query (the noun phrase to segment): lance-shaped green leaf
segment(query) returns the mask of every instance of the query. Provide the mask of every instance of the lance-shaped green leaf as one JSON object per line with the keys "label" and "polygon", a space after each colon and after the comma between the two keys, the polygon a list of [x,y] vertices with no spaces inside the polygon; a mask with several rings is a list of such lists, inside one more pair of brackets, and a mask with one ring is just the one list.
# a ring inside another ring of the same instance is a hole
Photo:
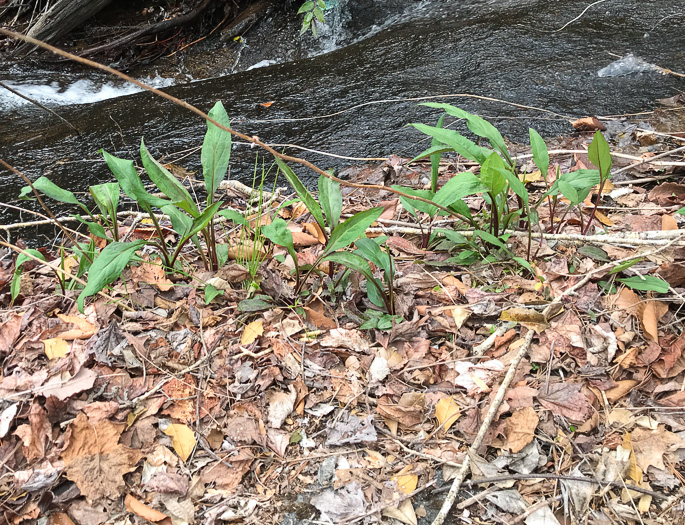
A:
{"label": "lance-shaped green leaf", "polygon": [[149,177],[161,192],[171,199],[173,203],[194,217],[199,216],[199,211],[192,198],[189,193],[179,180],[175,177],[160,163],[151,156],[146,148],[143,140],[141,139],[140,153],[142,162]]}
{"label": "lance-shaped green leaf", "polygon": [[546,178],[550,162],[548,149],[542,137],[533,129],[529,128],[530,143],[534,162],[537,167],[540,171],[544,180]]}
{"label": "lance-shaped green leaf", "polygon": [[324,232],[326,226],[323,214],[321,208],[318,203],[297,176],[289,166],[283,161],[276,157],[276,162],[286,178],[302,201]]}
{"label": "lance-shaped green leaf", "polygon": [[198,217],[194,218],[190,226],[189,230],[185,232],[179,244],[182,245],[199,232],[205,228],[216,214],[219,208],[224,203],[220,201],[214,203],[206,208]]}
{"label": "lance-shaped green leaf", "polygon": [[192,218],[176,207],[172,205],[167,205],[161,208],[162,213],[168,215],[172,224],[174,231],[182,237],[185,236],[186,232],[190,230],[192,226],[193,220]]}
{"label": "lance-shaped green leaf", "polygon": [[506,178],[502,175],[501,170],[504,170],[504,162],[500,156],[494,151],[486,160],[481,167],[480,178],[481,182],[492,195],[497,195],[503,191],[506,185]]}
{"label": "lance-shaped green leaf", "polygon": [[[46,176],[42,176],[32,183],[34,188],[49,197],[60,202],[76,205],[80,207],[87,212],[87,208],[80,202],[72,192],[59,187],[51,181]],[[21,191],[19,197],[25,200],[32,191],[31,186],[24,186]]]}
{"label": "lance-shaped green leaf", "polygon": [[356,253],[371,262],[384,271],[388,278],[393,274],[392,259],[389,257],[387,252],[383,251],[375,239],[371,239],[364,237],[355,241],[355,246],[358,248],[352,253]]}
{"label": "lance-shaped green leaf", "polygon": [[103,215],[108,216],[114,221],[116,217],[116,212],[119,201],[121,189],[119,183],[111,182],[97,185],[90,186],[89,190],[96,204]]}
{"label": "lance-shaped green leaf", "polygon": [[628,278],[618,279],[618,280],[634,290],[647,291],[654,291],[658,293],[665,293],[669,291],[670,287],[669,283],[656,277],[649,275],[644,276],[636,276]]}
{"label": "lance-shaped green leaf", "polygon": [[588,149],[588,157],[593,164],[598,167],[601,175],[601,179],[605,180],[608,176],[610,172],[612,164],[612,159],[609,146],[601,131],[597,130],[594,135],[593,140]]}
{"label": "lance-shaped green leaf", "polygon": [[[226,175],[230,158],[232,141],[230,133],[207,121],[207,131],[203,143],[201,155],[201,161],[203,168],[203,173],[208,202],[212,202],[214,194]],[[226,127],[230,127],[230,121],[222,103],[218,101],[208,114],[212,119]]]}
{"label": "lance-shaped green leaf", "polygon": [[91,266],[88,273],[88,281],[85,287],[77,299],[78,310],[83,314],[85,298],[89,297],[99,292],[106,286],[118,278],[134,256],[135,252],[147,242],[143,240],[132,242],[113,242],[106,246],[100,253]]}
{"label": "lance-shaped green leaf", "polygon": [[465,158],[482,164],[491,152],[488,148],[484,148],[479,146],[454,130],[434,127],[418,123],[410,124],[415,127],[420,131],[436,139],[450,147],[455,151]]}
{"label": "lance-shaped green leaf", "polygon": [[34,249],[26,249],[25,252],[18,255],[10,288],[12,303],[16,298],[20,292],[21,280],[21,276],[23,269],[23,263],[33,260],[28,254],[32,255],[37,258],[45,261],[45,257],[38,251]]}
{"label": "lance-shaped green leaf", "polygon": [[109,240],[104,228],[101,224],[95,223],[91,221],[88,221],[81,216],[75,214],[71,216],[73,217],[87,226],[91,234],[102,239]]}
{"label": "lance-shaped green leaf", "polygon": [[[400,196],[400,201],[405,209],[415,217],[418,222],[419,218],[416,210],[427,214],[432,218],[437,213],[438,209],[436,206],[429,204],[425,202],[412,199],[406,197]],[[435,194],[429,190],[421,190],[394,185],[392,188],[411,196],[421,197],[428,200],[434,200]]]}
{"label": "lance-shaped green leaf", "polygon": [[322,175],[318,181],[320,203],[331,230],[335,229],[339,222],[342,209],[342,194],[340,184]]}
{"label": "lance-shaped green leaf", "polygon": [[373,280],[373,276],[368,262],[360,256],[352,252],[340,251],[338,252],[331,253],[322,258],[322,262],[329,261],[339,264],[362,274],[368,280]]}
{"label": "lance-shaped green leaf", "polygon": [[108,153],[104,150],[100,150],[110,170],[120,185],[124,193],[129,197],[142,205],[144,204],[161,208],[166,205],[171,204],[170,201],[153,196],[146,191],[132,161],[119,158]]}
{"label": "lance-shaped green leaf", "polygon": [[488,139],[493,148],[499,151],[511,166],[511,160],[506,145],[502,136],[496,127],[481,117],[469,113],[462,109],[446,103],[423,103],[424,106],[442,109],[447,113],[458,118],[467,120],[467,126],[471,132],[478,136]]}
{"label": "lance-shaped green leaf", "polygon": [[323,254],[328,254],[348,246],[364,235],[367,228],[380,217],[384,210],[382,207],[376,207],[356,214],[342,223],[332,232]]}
{"label": "lance-shaped green leaf", "polygon": [[469,172],[465,172],[454,175],[435,195],[432,202],[444,206],[449,206],[466,196],[487,191],[487,189],[481,182],[475,174]]}
{"label": "lance-shaped green leaf", "polygon": [[286,221],[279,217],[276,217],[270,224],[266,225],[261,228],[261,233],[274,244],[284,247],[292,258],[296,266],[297,264],[297,255],[294,248],[292,233],[288,230]]}

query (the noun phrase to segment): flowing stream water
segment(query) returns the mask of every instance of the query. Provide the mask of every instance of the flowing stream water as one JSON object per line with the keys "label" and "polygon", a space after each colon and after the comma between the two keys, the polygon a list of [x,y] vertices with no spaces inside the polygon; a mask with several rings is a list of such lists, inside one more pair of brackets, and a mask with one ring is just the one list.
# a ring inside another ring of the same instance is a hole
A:
{"label": "flowing stream water", "polygon": [[[445,96],[434,100],[455,104],[490,119],[512,140],[526,141],[528,127],[534,127],[546,137],[573,132],[568,120],[588,115],[624,114],[654,109],[658,98],[672,96],[685,89],[685,79],[661,74],[652,64],[678,71],[685,70],[684,12],[673,0],[609,0],[588,8],[586,0],[422,0],[342,0],[327,13],[328,24],[317,41],[310,37],[299,39],[297,21],[277,11],[250,32],[232,67],[215,68],[216,78],[187,82],[184,64],[179,60],[174,84],[165,90],[207,111],[218,99],[223,101],[235,129],[274,144],[290,144],[350,157],[415,156],[429,144],[408,122],[436,122],[440,112],[420,106],[415,98]],[[137,160],[141,136],[153,154],[196,171],[199,167],[199,150],[206,127],[196,116],[149,93],[124,94],[128,88],[97,75],[66,71],[60,79],[44,78],[45,72],[16,65],[0,70],[0,77],[18,89],[33,86],[28,95],[42,99],[81,131],[79,135],[53,115],[5,95],[0,95],[0,157],[31,177],[47,175],[56,183],[74,191],[87,191],[87,185],[112,179],[98,151],[101,147],[113,154]],[[234,143],[230,177],[252,184],[256,150]],[[22,183],[15,175],[0,170],[0,202],[16,204]],[[356,162],[289,148],[288,153],[300,154],[323,168],[339,168]],[[454,94],[474,94],[542,109],[525,108]],[[0,206],[0,222],[14,222],[21,216],[15,211]],[[169,83],[153,69],[142,74],[160,84]],[[211,72],[211,52],[206,59]],[[74,86],[76,77],[85,84]],[[312,175],[300,170],[305,180]]]}

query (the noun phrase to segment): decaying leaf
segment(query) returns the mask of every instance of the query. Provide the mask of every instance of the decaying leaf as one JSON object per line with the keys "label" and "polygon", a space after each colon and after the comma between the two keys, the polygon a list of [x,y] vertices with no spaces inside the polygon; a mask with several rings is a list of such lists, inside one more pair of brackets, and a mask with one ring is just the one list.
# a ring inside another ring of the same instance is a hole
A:
{"label": "decaying leaf", "polygon": [[252,344],[256,339],[264,333],[262,320],[255,320],[247,325],[244,329],[243,333],[241,337],[241,345],[247,345]]}
{"label": "decaying leaf", "polygon": [[436,405],[435,414],[439,424],[446,433],[453,424],[455,423],[460,416],[460,409],[452,396],[440,399]]}
{"label": "decaying leaf", "polygon": [[196,440],[194,432],[187,426],[183,424],[172,424],[174,423],[168,425],[164,432],[168,436],[172,437],[172,446],[182,460],[186,462],[196,445]]}

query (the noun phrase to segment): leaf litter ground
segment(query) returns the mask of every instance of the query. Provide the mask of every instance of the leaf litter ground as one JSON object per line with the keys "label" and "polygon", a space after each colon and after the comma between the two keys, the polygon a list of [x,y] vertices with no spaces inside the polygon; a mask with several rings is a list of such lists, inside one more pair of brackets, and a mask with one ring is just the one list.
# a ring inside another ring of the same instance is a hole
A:
{"label": "leaf litter ground", "polygon": [[[645,243],[580,243],[560,237],[534,241],[536,280],[506,260],[459,266],[446,250],[421,250],[420,230],[391,194],[346,189],[344,215],[381,205],[386,210],[369,235],[386,234],[397,265],[395,306],[405,321],[385,331],[358,329],[370,304],[353,274],[344,293],[332,300],[325,281],[309,281],[309,296],[293,309],[293,277],[270,251],[257,273],[261,291],[276,305],[246,312],[237,305],[251,296],[250,275],[238,262],[194,276],[221,292],[208,304],[196,281],[166,276],[153,258],[129,269],[107,292],[131,306],[125,310],[98,297],[79,315],[71,292],[61,295],[49,270],[27,264],[17,305],[9,307],[12,258],[4,251],[0,267],[0,352],[3,368],[0,383],[0,448],[2,515],[6,523],[266,523],[431,523],[442,503],[443,492],[469,452],[472,480],[463,484],[447,523],[682,523],[685,446],[685,335],[682,324],[685,247],[677,241],[661,248]],[[641,164],[614,177],[595,219],[594,230],[610,234],[678,230],[684,219],[675,212],[685,205],[681,162],[668,165]],[[673,147],[677,134],[665,138],[624,122],[613,130],[615,170]],[[431,175],[428,164],[405,165],[395,156],[381,166],[350,168],[346,175],[358,182],[422,186]],[[313,261],[322,249],[321,236],[303,207],[292,204],[279,212],[289,219],[300,265]],[[467,452],[502,381],[530,329],[536,333],[479,451]],[[614,279],[656,275],[670,285],[667,293],[641,292]],[[588,166],[587,154],[554,155],[552,163],[567,171]],[[583,151],[590,136],[582,133],[559,142],[559,149]],[[442,182],[470,167],[453,159],[440,166]],[[229,236],[237,257],[249,258],[257,247]],[[612,275],[613,262],[645,254],[638,264]],[[571,212],[562,233],[572,235],[581,230],[577,212]],[[527,239],[510,237],[511,251],[525,258]],[[548,320],[539,312],[557,297],[560,308]],[[529,191],[541,186],[539,175],[528,179]],[[476,213],[484,203],[475,197],[467,205]],[[543,226],[555,221],[542,209],[539,217]],[[593,205],[589,199],[582,212],[588,218]],[[136,223],[134,236],[148,234]],[[670,176],[658,185],[653,176]],[[269,222],[269,213],[254,221]]]}

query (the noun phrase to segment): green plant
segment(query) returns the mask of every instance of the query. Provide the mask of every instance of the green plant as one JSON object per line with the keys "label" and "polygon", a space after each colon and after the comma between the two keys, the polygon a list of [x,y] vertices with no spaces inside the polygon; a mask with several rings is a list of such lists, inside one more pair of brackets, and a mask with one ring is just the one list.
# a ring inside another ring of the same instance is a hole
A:
{"label": "green plant", "polygon": [[[88,227],[92,235],[105,240],[107,244],[95,258],[93,244],[73,246],[79,260],[79,277],[88,271],[88,280],[78,299],[78,306],[82,311],[84,299],[96,293],[119,277],[124,268],[136,259],[135,252],[144,245],[151,245],[159,250],[164,265],[168,271],[174,271],[180,254],[187,243],[193,241],[207,269],[217,270],[220,258],[215,237],[214,219],[222,202],[215,202],[214,194],[226,174],[230,157],[231,137],[229,133],[208,122],[208,127],[202,147],[201,158],[205,188],[207,194],[205,207],[201,210],[188,191],[163,165],[153,158],[141,139],[140,153],[143,166],[151,181],[167,198],[156,197],[147,191],[132,161],[118,158],[101,149],[103,156],[117,182],[90,186],[90,193],[100,212],[96,217],[72,192],[60,188],[43,176],[33,183],[34,187],[48,196],[62,202],[76,205],[87,214],[90,220],[85,220],[81,214],[75,216]],[[120,239],[117,223],[117,210],[121,190],[148,213],[157,235],[154,239],[128,242]],[[169,216],[172,226],[179,238],[175,246],[169,246],[153,208],[158,209]],[[217,102],[208,115],[228,128],[229,120],[221,102]],[[21,196],[25,197],[32,190],[28,187],[22,189]],[[204,250],[198,237],[201,232],[205,242]]]}
{"label": "green plant", "polygon": [[300,34],[306,33],[310,28],[315,38],[318,37],[317,23],[323,24],[325,21],[324,11],[328,8],[324,0],[309,0],[304,2],[299,9],[297,14],[304,14],[304,16],[301,29]]}
{"label": "green plant", "polygon": [[31,257],[27,253],[42,260],[45,260],[45,256],[37,250],[33,249],[26,249],[26,253],[20,253],[17,257],[14,273],[10,287],[11,297],[12,304],[19,294],[21,285],[21,277],[24,263],[31,261]]}

